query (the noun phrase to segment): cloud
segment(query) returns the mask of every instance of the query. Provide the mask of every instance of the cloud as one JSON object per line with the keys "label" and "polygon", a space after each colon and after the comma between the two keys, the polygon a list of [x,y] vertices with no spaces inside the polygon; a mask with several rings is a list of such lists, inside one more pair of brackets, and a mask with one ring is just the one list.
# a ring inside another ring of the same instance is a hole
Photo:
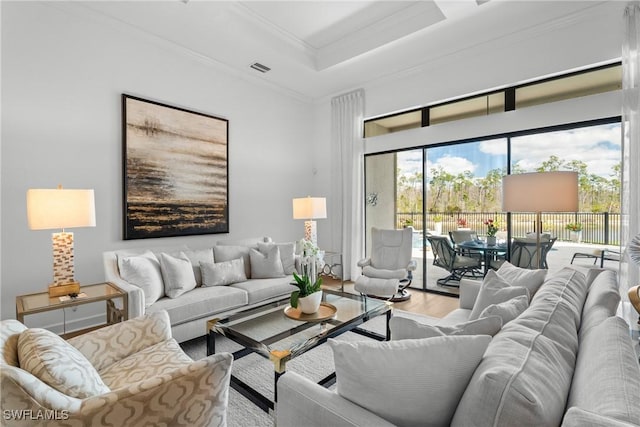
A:
{"label": "cloud", "polygon": [[427,161],[427,172],[428,176],[431,176],[431,169],[440,167],[445,171],[454,175],[457,175],[466,171],[474,172],[476,170],[477,166],[467,158],[456,156],[445,155],[439,158],[434,162]]}
{"label": "cloud", "polygon": [[620,147],[621,141],[620,124],[599,126],[524,136],[512,138],[512,162],[529,171],[533,170],[538,167],[552,155],[557,156],[563,162],[578,160],[587,164],[588,172],[608,178],[612,172],[612,167],[621,161]]}
{"label": "cloud", "polygon": [[[578,160],[587,164],[588,172],[607,178],[613,173],[613,166],[621,162],[621,127],[619,123],[521,136],[512,138],[512,161],[527,171],[533,171],[553,155],[558,156],[562,162]],[[475,143],[428,148],[431,157],[443,153],[443,156],[427,162],[426,173],[430,178],[432,168],[440,166],[446,171],[455,175],[467,171],[481,175],[485,174],[487,169],[499,167],[500,162],[496,156],[506,157],[506,138],[482,141]],[[398,166],[401,174],[409,176],[422,172],[422,149],[397,152]]]}

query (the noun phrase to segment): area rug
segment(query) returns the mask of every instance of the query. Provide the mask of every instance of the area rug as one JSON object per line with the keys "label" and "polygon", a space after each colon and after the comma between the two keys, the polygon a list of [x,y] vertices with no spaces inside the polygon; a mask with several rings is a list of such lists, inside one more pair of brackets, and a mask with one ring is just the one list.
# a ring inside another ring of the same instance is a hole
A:
{"label": "area rug", "polygon": [[[242,358],[234,361],[232,370],[234,375],[273,401],[274,387],[274,380],[273,364],[266,359],[256,354],[250,354]],[[274,427],[274,421],[273,414],[267,414],[231,387],[229,397],[229,403],[227,415],[228,427],[246,427],[250,426],[261,427],[265,426]],[[333,352],[327,344],[323,344],[287,363],[287,371],[292,371],[317,382],[334,372]],[[184,351],[194,360],[206,357],[206,337],[201,337],[180,344]],[[225,337],[216,336],[216,351],[232,353],[243,348]],[[385,330],[385,316],[379,316],[361,325],[360,328],[383,334]],[[438,318],[421,315],[399,310],[394,310],[394,316],[407,317],[426,324],[434,324]],[[355,341],[370,340],[366,337],[350,331],[337,337],[336,340]]]}

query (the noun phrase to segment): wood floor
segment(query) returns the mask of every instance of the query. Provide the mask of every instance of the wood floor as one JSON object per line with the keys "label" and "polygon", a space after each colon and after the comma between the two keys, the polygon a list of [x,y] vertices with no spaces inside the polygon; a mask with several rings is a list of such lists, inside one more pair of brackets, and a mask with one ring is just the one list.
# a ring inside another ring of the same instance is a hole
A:
{"label": "wood floor", "polygon": [[[435,317],[442,318],[450,312],[459,307],[459,299],[457,298],[414,290],[409,290],[411,297],[408,301],[394,303],[394,308],[402,310]],[[330,288],[335,289],[340,287],[340,282],[329,278],[323,278],[323,286]],[[353,283],[349,282],[345,282],[345,291],[354,293],[353,287]]]}

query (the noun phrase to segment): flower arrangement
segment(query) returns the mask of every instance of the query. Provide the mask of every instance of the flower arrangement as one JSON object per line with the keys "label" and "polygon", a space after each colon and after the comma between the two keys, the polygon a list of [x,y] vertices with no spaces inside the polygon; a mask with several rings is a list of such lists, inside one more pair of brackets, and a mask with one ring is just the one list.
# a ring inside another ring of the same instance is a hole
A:
{"label": "flower arrangement", "polygon": [[494,221],[493,219],[488,219],[484,221],[484,223],[487,227],[487,236],[491,237],[495,237],[497,232],[499,229],[498,225]]}
{"label": "flower arrangement", "polygon": [[293,276],[296,283],[292,283],[300,289],[292,292],[290,299],[290,306],[297,309],[299,299],[310,295],[321,290],[322,278],[318,276],[317,271],[318,265],[323,266],[322,257],[323,253],[314,243],[308,240],[301,239],[298,244],[302,251],[301,268],[301,276],[294,272]]}
{"label": "flower arrangement", "polygon": [[442,215],[434,215],[433,218],[432,218],[435,223],[442,222],[443,218]]}
{"label": "flower arrangement", "polygon": [[565,229],[575,232],[582,231],[582,224],[578,222],[574,223],[570,223],[565,226]]}
{"label": "flower arrangement", "polygon": [[458,227],[467,227],[467,220],[464,218],[458,218],[457,223]]}

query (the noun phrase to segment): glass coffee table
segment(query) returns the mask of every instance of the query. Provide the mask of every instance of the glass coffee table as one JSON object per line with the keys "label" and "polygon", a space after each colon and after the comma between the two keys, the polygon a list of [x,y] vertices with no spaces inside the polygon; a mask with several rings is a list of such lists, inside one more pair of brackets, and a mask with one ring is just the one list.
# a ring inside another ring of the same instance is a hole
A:
{"label": "glass coffee table", "polygon": [[[389,324],[393,303],[357,295],[324,289],[323,294],[323,305],[336,308],[334,317],[318,321],[296,320],[285,315],[285,311],[289,306],[289,298],[235,314],[225,319],[212,319],[207,322],[207,355],[215,354],[215,334],[223,335],[245,348],[234,353],[235,360],[254,352],[272,361],[274,365],[274,397],[277,402],[276,384],[280,376],[286,371],[286,363],[323,343],[328,339],[350,331],[378,340],[390,340]],[[232,375],[231,386],[266,412],[274,408],[274,402]],[[358,328],[360,324],[382,314],[386,315],[386,334],[384,335]],[[335,381],[335,372],[318,383],[327,387]]]}

